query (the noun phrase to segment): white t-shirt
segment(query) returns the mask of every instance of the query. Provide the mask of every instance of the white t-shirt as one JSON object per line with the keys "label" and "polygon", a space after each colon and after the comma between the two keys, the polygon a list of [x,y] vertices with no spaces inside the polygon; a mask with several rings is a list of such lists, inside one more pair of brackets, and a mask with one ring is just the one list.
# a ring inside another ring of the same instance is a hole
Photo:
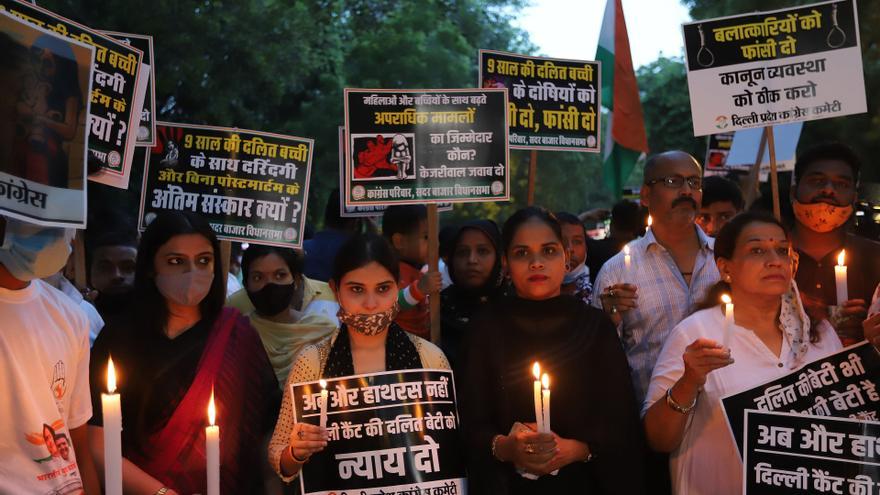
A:
{"label": "white t-shirt", "polygon": [[24,289],[15,291],[0,288],[0,389],[4,394],[4,400],[0,401],[0,494],[56,494],[79,493],[82,485],[69,431],[85,424],[92,414],[89,386],[89,323],[85,315],[67,296],[40,280],[34,280]]}
{"label": "white t-shirt", "polygon": [[[728,344],[735,362],[731,365],[711,372],[685,430],[681,445],[670,454],[670,469],[674,492],[678,495],[740,495],[742,491],[742,462],[722,409],[720,399],[730,393],[742,391],[783,376],[802,366],[832,353],[842,348],[841,342],[831,326],[824,319],[818,326],[820,341],[809,345],[806,355],[797,363],[791,361],[789,339],[784,336],[780,356],[775,356],[752,331],[732,324]],[[718,306],[697,312],[682,321],[673,329],[664,346],[653,371],[642,415],[658,400],[664,400],[666,391],[682,376],[684,370],[683,355],[686,347],[699,338],[705,338],[723,342],[723,314]]]}

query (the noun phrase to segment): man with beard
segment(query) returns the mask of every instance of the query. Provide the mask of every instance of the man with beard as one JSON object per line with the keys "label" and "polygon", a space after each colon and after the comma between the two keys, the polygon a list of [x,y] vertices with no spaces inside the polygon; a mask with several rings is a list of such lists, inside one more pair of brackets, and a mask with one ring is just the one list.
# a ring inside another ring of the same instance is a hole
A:
{"label": "man with beard", "polygon": [[[818,319],[828,318],[845,345],[857,342],[863,338],[862,322],[867,316],[867,309],[873,291],[880,279],[880,243],[847,232],[853,218],[854,207],[857,197],[860,163],[858,158],[850,148],[840,143],[816,145],[804,152],[796,162],[791,197],[795,218],[795,225],[792,232],[794,246],[799,256],[796,278],[805,306],[811,317]],[[845,263],[848,267],[848,300],[838,304],[836,293],[834,266],[840,251],[845,249]]]}
{"label": "man with beard", "polygon": [[[644,168],[644,183],[640,192],[640,203],[647,208],[654,221],[644,236],[629,243],[630,263],[626,263],[622,252],[605,262],[597,277],[593,292],[593,305],[604,310],[617,326],[622,345],[628,359],[637,400],[643,402],[655,363],[668,335],[677,324],[694,311],[707,292],[720,278],[714,259],[713,240],[694,224],[702,198],[702,169],[691,155],[681,151],[668,151],[649,158]],[[655,487],[654,493],[671,493],[667,456],[653,454],[648,465],[649,486]]]}
{"label": "man with beard", "polygon": [[135,234],[124,229],[103,232],[92,238],[87,251],[89,255],[89,278],[91,286],[97,293],[94,303],[97,310],[105,321],[123,312],[129,304],[134,285],[134,277],[137,253],[137,239]]}

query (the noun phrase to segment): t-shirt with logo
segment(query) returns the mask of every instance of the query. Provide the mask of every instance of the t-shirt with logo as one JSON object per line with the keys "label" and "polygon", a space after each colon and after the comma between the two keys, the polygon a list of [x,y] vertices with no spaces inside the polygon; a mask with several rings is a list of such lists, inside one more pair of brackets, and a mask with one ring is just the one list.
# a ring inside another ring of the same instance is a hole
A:
{"label": "t-shirt with logo", "polygon": [[89,387],[89,323],[83,312],[61,292],[40,280],[34,280],[26,288],[19,290],[0,289],[0,387],[6,398],[0,405],[0,494],[59,494],[80,493],[83,487],[69,430],[83,426],[92,415]]}

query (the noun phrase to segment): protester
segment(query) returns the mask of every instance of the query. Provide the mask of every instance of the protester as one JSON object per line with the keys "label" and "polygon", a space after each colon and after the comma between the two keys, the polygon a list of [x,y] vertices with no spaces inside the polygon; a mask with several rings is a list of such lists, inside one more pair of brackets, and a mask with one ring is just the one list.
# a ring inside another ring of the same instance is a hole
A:
{"label": "protester", "polygon": [[383,234],[393,247],[400,261],[398,285],[400,289],[399,299],[400,312],[395,320],[404,330],[424,338],[430,338],[428,296],[431,292],[438,291],[442,285],[442,279],[439,272],[427,271],[424,267],[428,260],[427,208],[423,205],[395,205],[387,208],[384,213],[382,226]]}
{"label": "protester", "polygon": [[315,233],[313,237],[307,240],[302,244],[306,255],[303,274],[310,279],[325,282],[329,281],[332,273],[333,262],[340,247],[354,234],[360,231],[362,222],[357,218],[346,218],[341,216],[340,193],[338,189],[334,189],[329,195],[324,212],[324,229]]}
{"label": "protester", "polygon": [[[611,322],[604,314],[571,296],[560,295],[566,260],[561,226],[554,216],[543,208],[530,207],[513,214],[503,227],[504,259],[517,295],[491,303],[469,326],[464,363],[457,376],[459,402],[469,463],[469,488],[472,493],[489,494],[574,493],[644,494],[642,463],[643,446],[638,430],[638,411],[628,373],[626,359]],[[532,365],[536,360],[550,376],[553,391],[552,410],[550,416],[551,433],[535,432]],[[518,470],[540,477],[532,481],[518,474]]]}
{"label": "protester", "polygon": [[744,200],[742,192],[735,182],[720,176],[710,176],[703,179],[703,189],[702,202],[696,222],[708,236],[715,237],[722,227],[744,209]]}
{"label": "protester", "polygon": [[290,388],[292,384],[328,378],[387,371],[424,368],[450,369],[444,354],[433,344],[404,331],[394,320],[398,310],[398,258],[386,240],[378,235],[367,234],[353,237],[340,248],[334,264],[331,286],[340,304],[340,328],[317,344],[306,346],[296,358],[285,386],[281,410],[269,447],[269,461],[284,482],[290,482],[296,477],[309,457],[325,447],[329,438],[327,430],[307,423],[294,421]]}
{"label": "protester", "polygon": [[452,364],[456,366],[466,334],[466,329],[472,318],[489,303],[502,296],[503,290],[502,283],[503,279],[501,255],[501,236],[497,225],[490,220],[474,220],[463,224],[454,232],[450,241],[449,268],[453,284],[441,291],[441,347]]}
{"label": "protester", "polygon": [[[715,258],[723,279],[714,286],[701,309],[678,324],[669,336],[654,369],[644,407],[644,422],[648,442],[654,450],[671,453],[670,466],[675,494],[704,494],[743,494],[742,462],[719,399],[730,393],[742,391],[783,376],[810,362],[841,348],[841,343],[827,321],[812,321],[804,311],[796,285],[792,282],[795,260],[790,245],[788,233],[782,223],[769,216],[747,213],[734,218],[720,232],[715,243]],[[734,302],[734,323],[725,331],[723,310],[718,299],[721,292],[728,292]]]}
{"label": "protester", "polygon": [[560,212],[555,214],[561,225],[564,244],[568,256],[567,269],[563,282],[562,290],[563,294],[572,295],[589,305],[592,294],[592,285],[590,281],[590,271],[586,263],[588,253],[586,241],[587,235],[583,223],[572,213]]}
{"label": "protester", "polygon": [[170,493],[205,493],[205,423],[207,406],[212,393],[216,399],[219,423],[223,431],[220,482],[222,493],[260,493],[263,484],[260,449],[278,409],[278,384],[257,333],[237,311],[224,307],[226,278],[221,265],[219,244],[210,225],[202,218],[189,213],[163,212],[146,229],[139,245],[135,279],[134,304],[126,317],[108,323],[97,339],[92,352],[91,373],[92,406],[95,411],[90,430],[93,452],[101,468],[103,464],[101,394],[105,389],[108,358],[112,357],[119,380],[117,391],[122,397],[122,426],[123,480],[125,493],[152,495],[165,488]]}
{"label": "protester", "polygon": [[[799,261],[796,278],[808,312],[815,318],[829,318],[845,345],[862,339],[862,321],[867,317],[867,306],[872,293],[880,278],[880,243],[848,233],[853,217],[859,179],[860,161],[851,148],[839,143],[830,143],[815,146],[803,152],[796,161],[791,199],[795,216],[793,243],[799,255]],[[846,251],[848,300],[837,304],[834,268],[841,249]]]}
{"label": "protester", "polygon": [[109,320],[127,311],[132,299],[137,253],[137,235],[133,228],[131,230],[121,227],[86,233],[86,251],[90,286],[97,292],[95,299],[95,307],[105,320]]}
{"label": "protester", "polygon": [[625,244],[644,234],[646,223],[646,214],[638,204],[628,200],[622,200],[614,205],[611,212],[610,229],[609,237],[602,239],[587,238],[587,248],[588,256],[586,262],[590,275],[591,283],[595,288],[595,281],[601,268],[610,258],[619,253]]}
{"label": "protester", "polygon": [[[615,323],[629,362],[637,401],[643,402],[656,360],[672,328],[696,309],[697,303],[705,297],[707,290],[720,278],[713,259],[712,240],[694,224],[701,198],[701,168],[693,157],[681,151],[671,151],[650,157],[645,166],[641,201],[653,218],[653,224],[643,237],[629,243],[630,263],[626,264],[625,253],[618,253],[603,266],[597,278],[592,304],[605,310]],[[650,485],[656,493],[668,493],[668,460],[662,456],[652,456],[649,466]]]}
{"label": "protester", "polygon": [[[285,383],[295,357],[303,347],[321,340],[337,328],[338,320],[317,308],[323,305],[317,301],[314,307],[303,304],[305,279],[302,275],[302,259],[293,249],[269,246],[255,245],[248,248],[243,255],[241,268],[243,273],[247,297],[256,309],[246,314],[259,335],[276,375],[279,385]],[[338,309],[338,305],[331,303],[327,305]]]}
{"label": "protester", "polygon": [[[0,331],[0,383],[6,398],[0,408],[0,493],[72,493],[101,494],[101,488],[89,447],[86,423],[92,414],[92,405],[88,396],[89,324],[85,315],[69,298],[40,279],[58,272],[67,261],[73,231],[55,228],[43,228],[0,216]],[[63,445],[57,438],[64,435]]]}

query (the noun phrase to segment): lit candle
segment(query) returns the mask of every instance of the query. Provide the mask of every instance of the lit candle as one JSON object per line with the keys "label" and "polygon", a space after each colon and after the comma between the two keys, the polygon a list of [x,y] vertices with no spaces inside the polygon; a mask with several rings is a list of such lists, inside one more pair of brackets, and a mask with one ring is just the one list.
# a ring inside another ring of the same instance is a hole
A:
{"label": "lit candle", "polygon": [[647,227],[649,228],[652,226],[653,220],[651,215],[648,215],[647,220]]}
{"label": "lit candle", "polygon": [[327,420],[327,406],[328,398],[327,383],[324,379],[320,379],[319,383],[322,388],[321,393],[320,418],[320,422],[319,424],[321,428],[326,428]]}
{"label": "lit candle", "polygon": [[848,300],[847,275],[847,267],[845,264],[845,250],[842,249],[837,259],[838,263],[835,267],[835,279],[836,283],[837,305],[843,305],[844,302]]}
{"label": "lit candle", "polygon": [[631,266],[631,259],[630,250],[627,244],[623,247],[624,257],[625,269],[629,270]]}
{"label": "lit candle", "polygon": [[208,407],[208,416],[210,425],[206,429],[206,451],[207,473],[207,491],[208,495],[219,495],[220,491],[220,447],[219,426],[215,425],[216,414],[213,387]]}
{"label": "lit candle", "polygon": [[121,443],[121,432],[122,428],[120,395],[116,393],[116,379],[115,370],[111,357],[108,361],[107,376],[107,394],[102,394],[104,453],[105,491],[106,495],[122,495],[122,466]]}
{"label": "lit candle", "polygon": [[543,423],[541,389],[541,377],[540,366],[538,362],[534,362],[532,369],[532,372],[535,379],[533,383],[534,397],[534,404],[536,423],[536,427],[540,432],[542,429]]}
{"label": "lit candle", "polygon": [[543,410],[542,408],[543,424],[541,431],[543,433],[548,433],[551,431],[550,426],[550,398],[549,377],[545,372],[541,378],[542,386],[543,384],[542,397]]}
{"label": "lit candle", "polygon": [[724,316],[725,316],[723,328],[723,345],[725,348],[729,347],[729,335],[731,327],[734,322],[734,306],[731,297],[724,293],[721,297],[724,304]]}

